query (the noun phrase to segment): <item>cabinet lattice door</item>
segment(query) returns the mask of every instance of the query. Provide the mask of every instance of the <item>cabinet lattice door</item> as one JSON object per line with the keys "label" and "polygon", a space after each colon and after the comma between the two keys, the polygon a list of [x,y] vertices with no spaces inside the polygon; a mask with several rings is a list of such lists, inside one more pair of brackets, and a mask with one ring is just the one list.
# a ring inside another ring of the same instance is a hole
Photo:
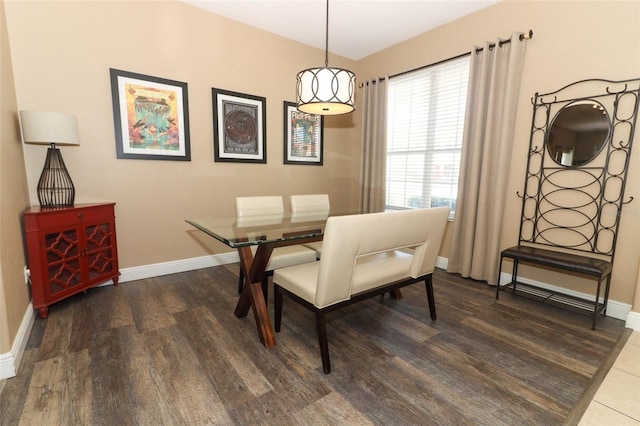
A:
{"label": "cabinet lattice door", "polygon": [[40,316],[44,319],[48,314],[48,306],[103,282],[111,280],[117,285],[119,275],[115,226],[114,203],[78,205],[72,208],[48,209],[33,207],[24,212],[24,220],[32,288],[34,309],[38,309]]}

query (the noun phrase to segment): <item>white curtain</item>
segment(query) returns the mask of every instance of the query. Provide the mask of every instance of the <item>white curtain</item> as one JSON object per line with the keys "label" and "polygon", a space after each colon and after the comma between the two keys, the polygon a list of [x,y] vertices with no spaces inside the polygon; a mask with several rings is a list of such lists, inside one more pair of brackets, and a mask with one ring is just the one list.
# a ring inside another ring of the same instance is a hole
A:
{"label": "white curtain", "polygon": [[485,43],[481,51],[476,46],[472,52],[468,93],[461,159],[456,211],[452,231],[452,241],[447,270],[478,280],[485,280],[491,284],[497,284],[500,236],[503,219],[505,199],[514,137],[514,130],[525,51],[525,42],[520,39],[521,33],[514,33],[508,43]]}
{"label": "white curtain", "polygon": [[363,86],[362,117],[363,126],[362,139],[361,178],[361,213],[384,212],[385,206],[386,172],[386,146],[387,98],[388,76],[383,79],[376,79],[365,82]]}

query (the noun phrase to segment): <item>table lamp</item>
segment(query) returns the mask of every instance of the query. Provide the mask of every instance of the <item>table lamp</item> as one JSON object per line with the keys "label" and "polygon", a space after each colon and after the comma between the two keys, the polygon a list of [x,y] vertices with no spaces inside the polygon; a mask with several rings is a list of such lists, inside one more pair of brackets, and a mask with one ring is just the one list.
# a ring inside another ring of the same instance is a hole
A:
{"label": "table lamp", "polygon": [[42,208],[70,207],[74,206],[75,189],[60,152],[56,145],[79,145],[76,116],[62,113],[24,110],[19,112],[24,143],[49,145],[43,170],[37,185],[38,199]]}

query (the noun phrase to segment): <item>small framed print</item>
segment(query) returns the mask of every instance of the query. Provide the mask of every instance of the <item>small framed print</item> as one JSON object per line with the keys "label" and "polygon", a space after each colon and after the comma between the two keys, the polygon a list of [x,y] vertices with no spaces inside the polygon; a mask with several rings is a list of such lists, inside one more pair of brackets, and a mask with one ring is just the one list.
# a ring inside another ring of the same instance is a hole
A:
{"label": "small framed print", "polygon": [[216,162],[233,162],[266,163],[266,98],[213,88],[212,92],[214,129],[214,158]]}
{"label": "small framed print", "polygon": [[175,160],[190,161],[190,151],[189,128],[187,83],[160,78],[110,68],[111,84],[117,158],[124,159]]}
{"label": "small framed print", "polygon": [[315,165],[323,165],[323,120],[325,118],[320,115],[305,113],[298,110],[295,103],[284,101],[284,164]]}

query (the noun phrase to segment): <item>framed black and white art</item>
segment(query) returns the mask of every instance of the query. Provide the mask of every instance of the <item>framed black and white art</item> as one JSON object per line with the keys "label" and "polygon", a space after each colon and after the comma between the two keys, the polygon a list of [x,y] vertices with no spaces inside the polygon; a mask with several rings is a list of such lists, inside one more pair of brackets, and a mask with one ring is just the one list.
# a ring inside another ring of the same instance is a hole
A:
{"label": "framed black and white art", "polygon": [[266,163],[266,98],[214,88],[212,92],[214,129],[214,158],[216,162],[233,162]]}

